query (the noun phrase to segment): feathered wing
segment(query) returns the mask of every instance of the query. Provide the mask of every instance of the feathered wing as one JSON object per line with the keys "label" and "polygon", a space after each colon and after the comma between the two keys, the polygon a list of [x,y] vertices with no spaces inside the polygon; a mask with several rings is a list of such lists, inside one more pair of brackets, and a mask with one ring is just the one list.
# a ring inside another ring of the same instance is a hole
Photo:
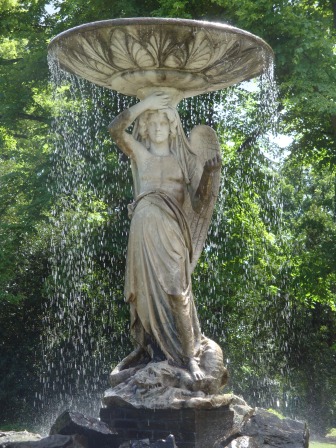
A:
{"label": "feathered wing", "polygon": [[[204,202],[199,213],[195,212],[192,206],[189,198],[185,201],[184,210],[188,218],[190,227],[193,250],[193,256],[191,262],[191,269],[194,270],[200,256],[207,236],[208,230],[219,190],[220,182],[220,169],[213,172],[212,189],[209,197]],[[194,192],[197,190],[203,171],[204,165],[207,160],[212,159],[220,152],[220,146],[215,131],[208,126],[200,125],[193,128],[190,134],[190,147],[197,157],[197,166],[191,183],[191,187]]]}

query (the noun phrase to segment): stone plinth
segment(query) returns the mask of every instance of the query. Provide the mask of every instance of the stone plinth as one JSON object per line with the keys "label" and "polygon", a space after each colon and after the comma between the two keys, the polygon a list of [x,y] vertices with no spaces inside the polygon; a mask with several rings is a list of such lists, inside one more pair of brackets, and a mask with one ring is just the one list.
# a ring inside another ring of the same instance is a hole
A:
{"label": "stone plinth", "polygon": [[152,442],[161,439],[166,439],[169,434],[174,434],[177,448],[267,448],[271,447],[284,448],[308,448],[309,442],[309,431],[306,423],[292,420],[287,418],[281,419],[272,413],[263,409],[251,408],[241,397],[233,396],[231,402],[225,405],[210,409],[198,408],[156,409],[125,407],[116,405],[101,409],[100,417],[112,430],[118,433],[121,441],[148,439]]}
{"label": "stone plinth", "polygon": [[230,433],[234,424],[233,420],[234,416],[234,412],[227,406],[216,409],[160,409],[156,410],[150,409],[135,409],[119,407],[105,408],[101,409],[100,417],[109,427],[117,432],[121,440],[140,439],[148,439],[152,441],[160,439],[165,439],[170,434],[174,434],[177,448],[199,448],[212,447],[217,440]]}

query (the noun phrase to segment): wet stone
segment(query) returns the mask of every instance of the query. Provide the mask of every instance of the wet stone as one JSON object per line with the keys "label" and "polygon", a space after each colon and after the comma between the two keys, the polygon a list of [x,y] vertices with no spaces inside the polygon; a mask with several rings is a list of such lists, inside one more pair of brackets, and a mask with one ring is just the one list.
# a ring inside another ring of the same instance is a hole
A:
{"label": "wet stone", "polygon": [[149,439],[137,440],[132,440],[124,443],[119,447],[122,448],[178,448],[175,443],[175,439],[173,435],[170,434],[166,439],[167,440],[158,440],[152,443],[151,443]]}
{"label": "wet stone", "polygon": [[[122,448],[139,447],[167,447],[168,434],[174,434],[177,448],[308,448],[309,440],[309,431],[306,423],[288,419],[281,419],[275,415],[263,409],[252,409],[242,398],[234,396],[230,404],[214,409],[140,409],[120,407],[101,408],[101,418],[114,430],[120,431],[120,436],[123,442]],[[160,445],[157,439],[166,439],[166,445]],[[139,439],[135,442],[127,442],[134,439]],[[122,421],[128,423],[120,425]],[[129,443],[136,443],[139,445],[133,445]]]}
{"label": "wet stone", "polygon": [[53,435],[48,437],[37,440],[31,440],[8,442],[0,443],[0,448],[87,448],[86,443],[82,444],[79,440],[77,440],[71,436],[59,435]]}
{"label": "wet stone", "polygon": [[227,448],[259,448],[259,445],[251,438],[247,436],[243,436],[235,439],[227,445]]}
{"label": "wet stone", "polygon": [[8,443],[20,442],[29,441],[36,441],[41,440],[42,437],[39,434],[31,433],[27,431],[0,431],[0,448],[6,447]]}
{"label": "wet stone", "polygon": [[251,418],[243,427],[243,435],[252,436],[259,445],[257,445],[263,447],[265,446],[293,448],[308,448],[309,444],[309,430],[306,423],[290,419],[289,418],[281,419],[277,416],[263,409],[257,409],[255,414]]}
{"label": "wet stone", "polygon": [[97,448],[95,447],[104,448],[119,448],[120,442],[117,432],[113,431],[104,423],[97,419],[91,417],[87,417],[78,412],[65,411],[57,418],[50,431],[50,435],[56,434],[69,435],[73,435],[75,434],[84,436],[87,440],[88,448]]}

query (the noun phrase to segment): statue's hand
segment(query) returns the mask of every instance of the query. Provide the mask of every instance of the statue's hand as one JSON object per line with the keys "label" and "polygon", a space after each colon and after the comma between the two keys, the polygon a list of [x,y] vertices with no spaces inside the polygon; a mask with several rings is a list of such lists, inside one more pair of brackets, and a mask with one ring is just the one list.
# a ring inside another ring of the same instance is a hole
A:
{"label": "statue's hand", "polygon": [[147,97],[142,101],[145,105],[147,110],[158,110],[166,108],[169,106],[170,99],[169,95],[168,95],[163,92],[155,92]]}
{"label": "statue's hand", "polygon": [[208,172],[209,173],[216,171],[219,169],[220,169],[222,161],[220,154],[221,153],[217,153],[215,157],[211,159],[207,160],[204,166],[204,171]]}

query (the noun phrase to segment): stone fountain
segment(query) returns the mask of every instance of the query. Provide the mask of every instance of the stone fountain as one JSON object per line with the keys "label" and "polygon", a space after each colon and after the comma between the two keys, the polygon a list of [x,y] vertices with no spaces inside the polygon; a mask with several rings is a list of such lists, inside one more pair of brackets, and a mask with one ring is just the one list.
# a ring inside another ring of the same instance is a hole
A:
{"label": "stone fountain", "polygon": [[[224,24],[175,19],[134,18],[102,21],[83,25],[61,33],[50,42],[49,52],[60,68],[98,85],[140,99],[138,103],[117,116],[108,127],[111,137],[131,160],[134,188],[134,201],[129,207],[131,225],[126,266],[125,298],[130,307],[132,336],[135,342],[135,349],[113,369],[110,376],[111,388],[105,392],[100,419],[119,435],[115,446],[131,439],[147,439],[151,441],[174,434],[178,448],[186,448],[283,446],[271,441],[283,439],[291,447],[307,446],[307,431],[304,425],[277,421],[267,412],[254,410],[240,398],[221,392],[227,380],[222,350],[214,341],[202,334],[192,293],[191,274],[203,248],[219,188],[221,159],[219,143],[215,132],[207,126],[196,126],[186,138],[175,106],[184,98],[219,90],[257,76],[268,71],[273,61],[273,50],[261,39],[245,31]],[[126,132],[134,122],[133,134]]]}

